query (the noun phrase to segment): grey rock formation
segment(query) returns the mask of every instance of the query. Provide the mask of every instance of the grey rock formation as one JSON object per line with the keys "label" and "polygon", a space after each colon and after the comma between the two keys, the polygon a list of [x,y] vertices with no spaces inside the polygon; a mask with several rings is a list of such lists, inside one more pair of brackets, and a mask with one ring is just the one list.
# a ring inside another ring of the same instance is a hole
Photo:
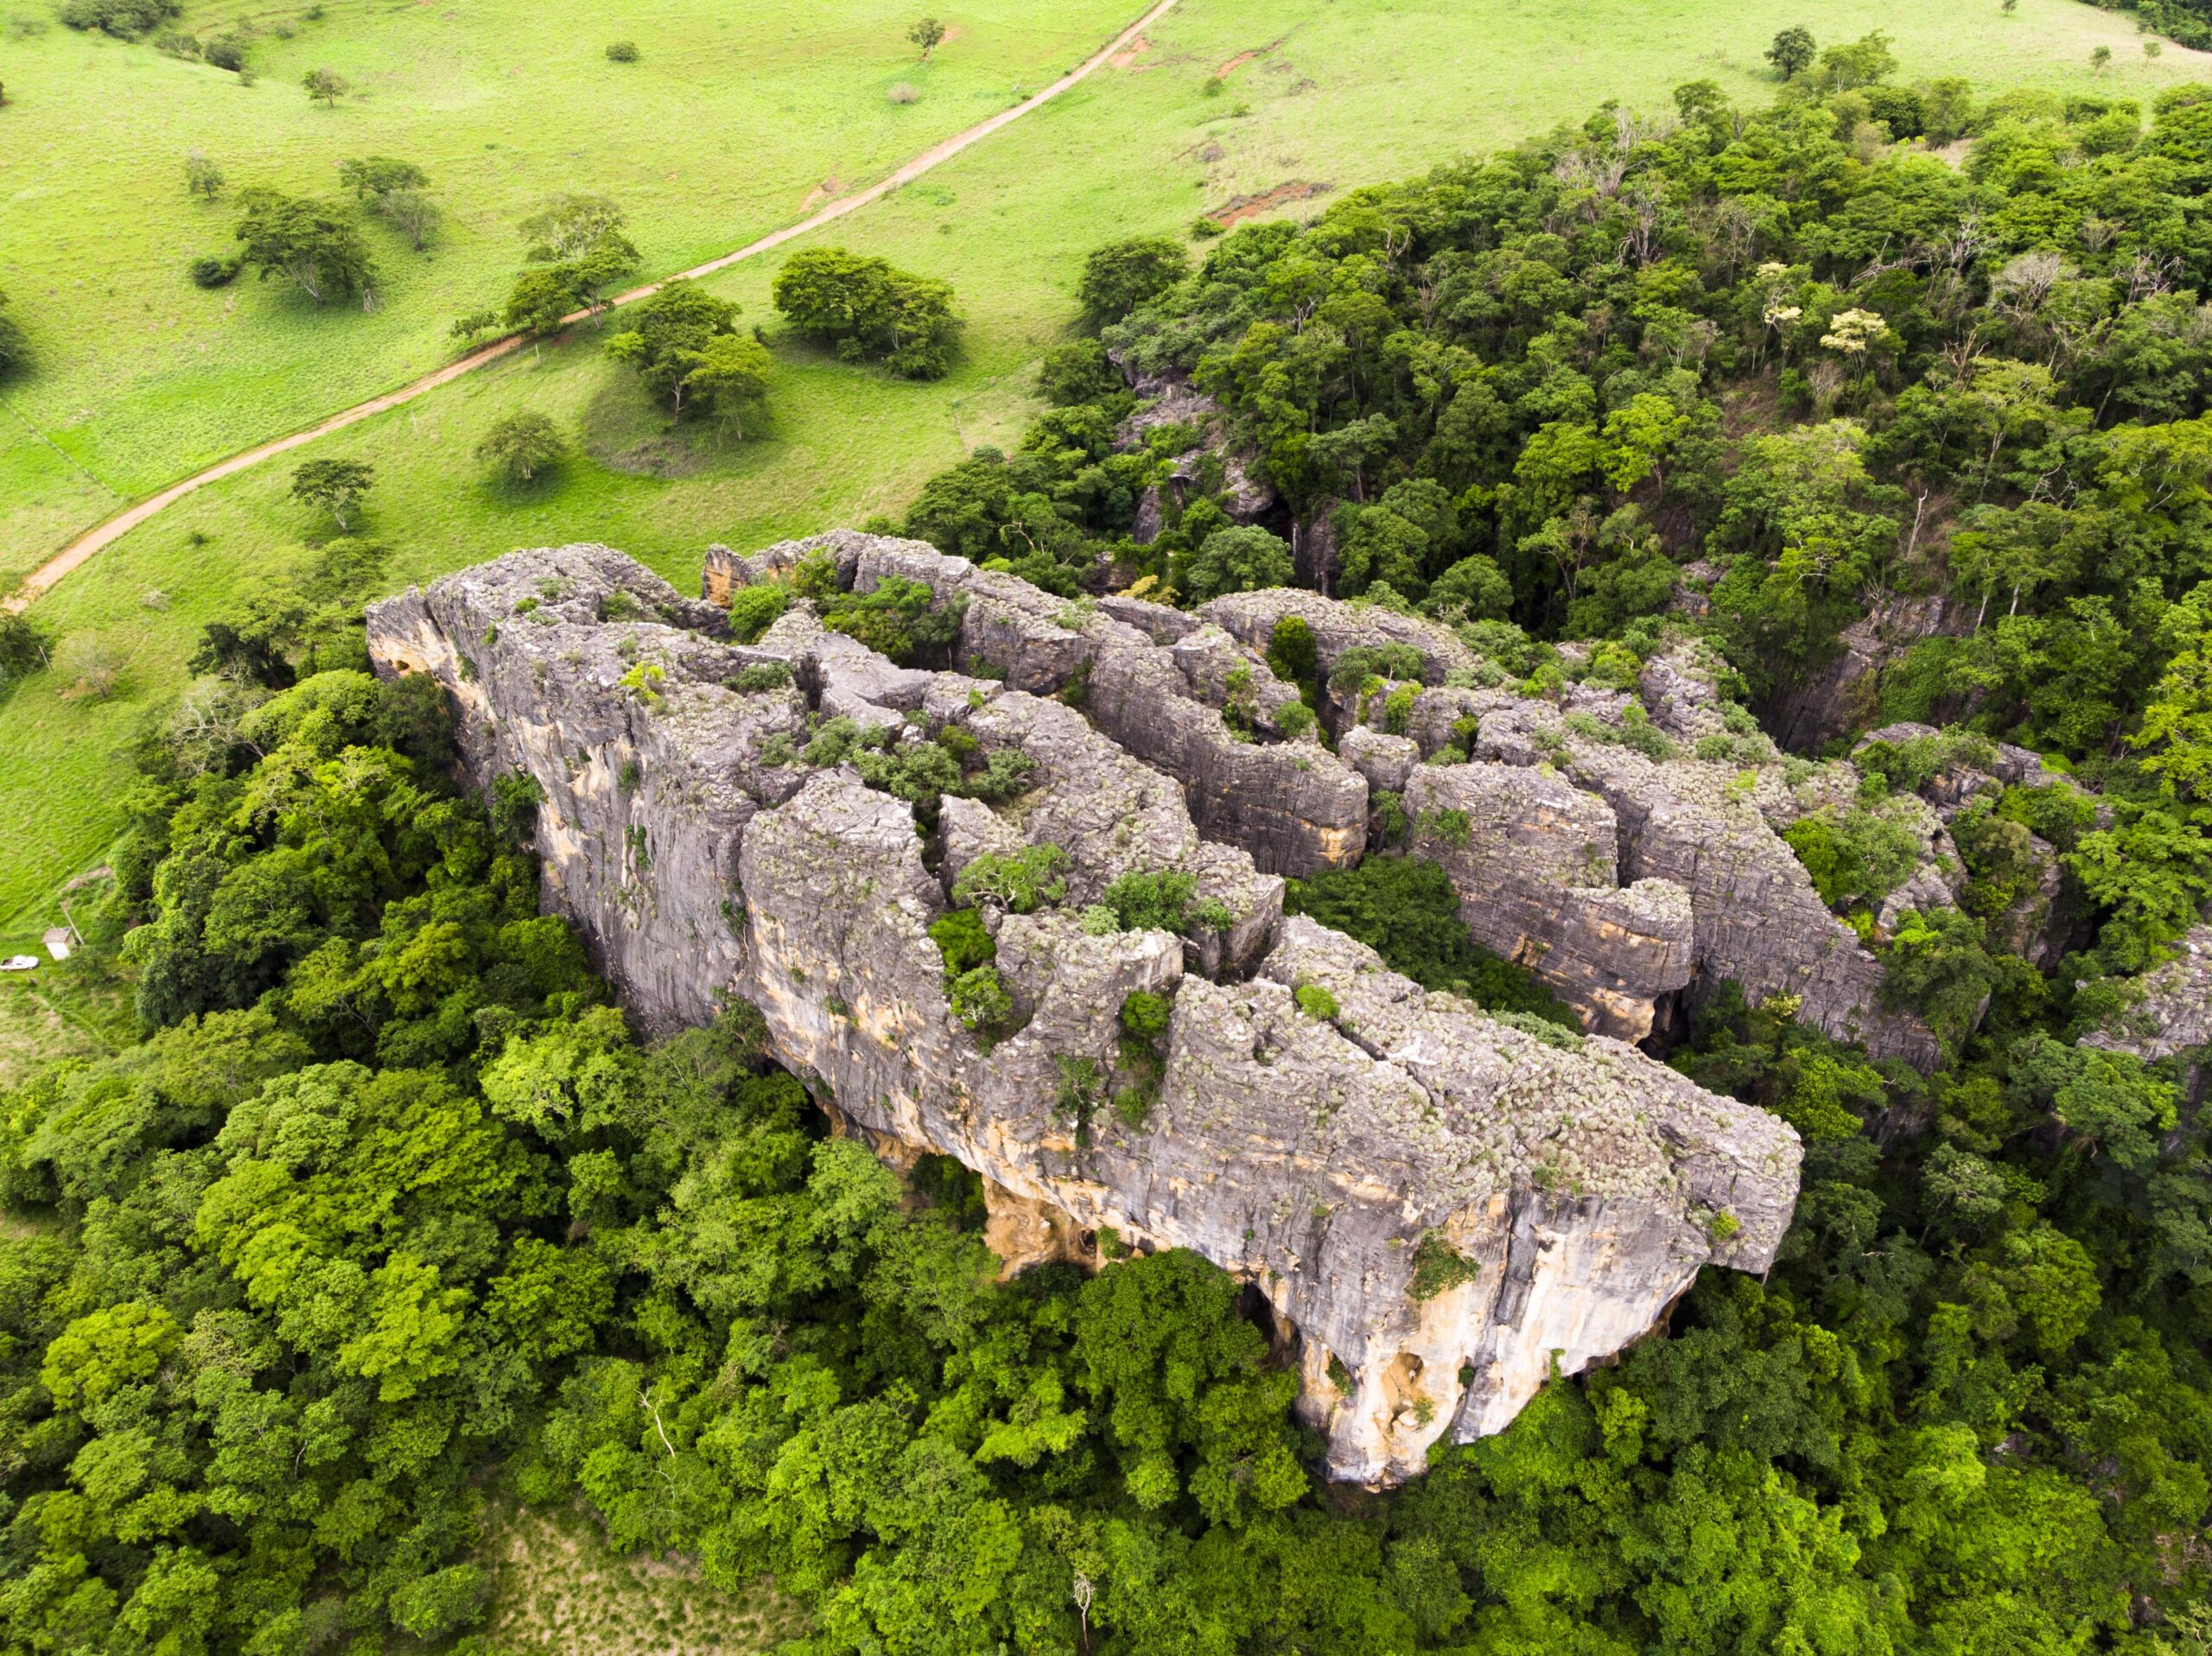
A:
{"label": "grey rock formation", "polygon": [[[1726,732],[1713,664],[1682,649],[1647,662],[1637,696],[1587,683],[1570,684],[1550,701],[1470,684],[1501,680],[1447,627],[1370,606],[1334,602],[1306,592],[1279,589],[1227,595],[1202,607],[1203,617],[1251,646],[1265,649],[1282,618],[1298,616],[1313,632],[1324,673],[1348,650],[1401,645],[1417,652],[1423,679],[1362,695],[1332,690],[1325,707],[1342,753],[1373,778],[1376,751],[1353,729],[1399,703],[1405,734],[1430,761],[1474,731],[1471,768],[1421,765],[1402,784],[1413,816],[1457,809],[1489,822],[1462,853],[1427,832],[1417,846],[1452,872],[1470,928],[1489,946],[1533,968],[1593,1029],[1640,1039],[1660,1022],[1670,997],[1693,1007],[1730,980],[1752,999],[1796,996],[1802,1017],[1827,1034],[1929,1068],[1942,1056],[1934,1035],[1916,1018],[1883,1002],[1883,965],[1826,906],[1779,830],[1818,804],[1847,803],[1859,780],[1848,765],[1827,767],[1796,784],[1763,736],[1739,738],[1729,761],[1696,760],[1679,751]],[[1917,900],[1948,902],[1956,883],[1956,860],[1932,815]],[[1657,759],[1628,741],[1627,723],[1638,710],[1675,755]],[[1498,777],[1508,768],[1530,773],[1515,793]]]}
{"label": "grey rock formation", "polygon": [[1875,703],[1881,674],[1920,640],[1941,633],[1968,631],[1974,617],[1958,613],[1942,595],[1894,595],[1841,632],[1842,652],[1776,709],[1770,726],[1783,746],[1795,752],[1809,752],[1865,723]]}
{"label": "grey rock formation", "polygon": [[1802,863],[1761,810],[1754,790],[1737,789],[1739,773],[1733,766],[1682,759],[1656,761],[1624,747],[1573,739],[1564,753],[1569,775],[1603,797],[1616,813],[1620,839],[1619,873],[1624,880],[1669,880],[1688,893],[1694,920],[1694,997],[1732,980],[1753,1002],[1774,996],[1796,997],[1800,1018],[1836,1038],[1864,1042],[1872,1056],[1897,1057],[1929,1069],[1941,1059],[1940,1044],[1918,1018],[1883,1001],[1883,965],[1821,901]]}
{"label": "grey rock formation", "polygon": [[[1275,504],[1275,492],[1268,483],[1250,475],[1251,455],[1230,446],[1224,409],[1213,397],[1196,390],[1179,376],[1135,376],[1131,386],[1144,401],[1116,433],[1118,447],[1128,450],[1145,441],[1147,434],[1163,427],[1181,426],[1196,434],[1191,447],[1178,456],[1168,474],[1167,484],[1184,500],[1202,480],[1209,462],[1220,467],[1220,483],[1205,492],[1216,495],[1234,523],[1252,523]],[[1156,537],[1161,512],[1158,485],[1152,485],[1140,504],[1136,538],[1143,544]]]}
{"label": "grey rock formation", "polygon": [[1459,915],[1477,941],[1507,958],[1537,969],[1581,1015],[1586,1028],[1632,1043],[1651,1034],[1658,1001],[1688,985],[1693,973],[1693,912],[1688,893],[1669,879],[1643,879],[1623,890],[1617,883],[1620,860],[1616,815],[1601,797],[1548,771],[1490,763],[1418,766],[1404,791],[1404,808],[1414,823],[1414,848],[1444,866],[1459,896]]}
{"label": "grey rock formation", "polygon": [[710,593],[776,575],[817,549],[833,557],[843,580],[862,593],[893,575],[927,584],[941,603],[965,600],[956,653],[962,668],[1019,690],[1078,700],[1090,720],[1123,749],[1182,781],[1189,810],[1206,838],[1243,847],[1266,872],[1297,877],[1357,862],[1364,849],[1368,803],[1365,779],[1317,743],[1252,739],[1281,735],[1280,714],[1299,698],[1276,678],[1260,653],[1180,612],[1130,600],[1063,600],[1009,574],[988,571],[921,542],[841,532],[807,542],[785,543],[741,560],[733,555],[710,561],[704,584]]}
{"label": "grey rock formation", "polygon": [[1294,572],[1300,587],[1327,595],[1332,592],[1338,569],[1332,504],[1325,502],[1316,505],[1307,518],[1294,524],[1291,538]]}
{"label": "grey rock formation", "polygon": [[2212,925],[2199,924],[2175,943],[2175,956],[2133,980],[2140,997],[2110,1028],[2085,1036],[2083,1044],[2131,1054],[2148,1063],[2212,1045]]}
{"label": "grey rock formation", "polygon": [[[924,1148],[953,1155],[985,1177],[992,1240],[1013,1264],[1053,1256],[1096,1262],[1103,1232],[1139,1248],[1190,1247],[1260,1287],[1298,1337],[1304,1416],[1327,1435],[1332,1475],[1378,1484],[1416,1474],[1431,1443],[1499,1431],[1558,1366],[1572,1373],[1644,1332],[1707,1261],[1758,1271],[1770,1262],[1796,1198],[1799,1144],[1784,1123],[1698,1088],[1621,1042],[1525,1028],[1397,977],[1365,946],[1281,911],[1282,882],[1230,838],[1267,821],[1313,822],[1311,804],[1238,798],[1305,772],[1227,767],[1220,746],[1174,731],[1221,720],[1166,647],[1109,613],[1052,613],[1058,601],[944,561],[929,567],[940,600],[967,597],[959,658],[1007,677],[899,669],[822,628],[802,603],[749,649],[715,641],[715,619],[603,547],[516,553],[373,608],[369,638],[379,671],[432,673],[461,707],[463,763],[479,786],[518,768],[538,781],[546,904],[572,917],[640,1022],[660,1030],[704,1019],[732,996],[761,1009],[774,1051],[846,1124],[902,1163]],[[980,855],[1049,842],[1065,852],[1065,903],[990,920],[1020,1027],[988,1045],[950,1016],[942,957],[929,936],[959,868]],[[906,744],[958,727],[976,759],[1017,746],[1035,767],[1024,796],[994,807],[949,797],[927,841],[911,807],[845,765],[808,762],[808,736],[832,700]],[[1184,870],[1216,918],[1183,936],[1103,927],[1081,909],[1124,872]],[[1121,1004],[1136,989],[1173,997],[1156,1097],[1118,1107]],[[855,536],[823,545],[854,584],[919,567],[929,549]],[[1058,660],[1090,688],[1091,715],[1012,684],[1018,673],[1045,688]],[[1314,748],[1317,799],[1336,788],[1365,815],[1366,778]],[[791,548],[710,569],[709,592],[791,564]],[[788,685],[733,689],[746,666],[785,664]],[[1118,674],[1132,688],[1109,718],[1095,704]],[[1297,743],[1230,744],[1301,759]]]}
{"label": "grey rock formation", "polygon": [[1289,615],[1302,619],[1313,631],[1325,666],[1351,649],[1402,644],[1415,649],[1423,658],[1425,682],[1440,683],[1454,669],[1472,669],[1478,658],[1449,629],[1431,621],[1371,606],[1341,602],[1302,589],[1274,588],[1224,595],[1201,606],[1200,615],[1257,651],[1269,649],[1277,623]]}
{"label": "grey rock formation", "polygon": [[1344,732],[1338,742],[1338,755],[1366,777],[1372,790],[1402,793],[1422,757],[1421,746],[1409,737],[1385,733],[1366,726],[1357,726]]}

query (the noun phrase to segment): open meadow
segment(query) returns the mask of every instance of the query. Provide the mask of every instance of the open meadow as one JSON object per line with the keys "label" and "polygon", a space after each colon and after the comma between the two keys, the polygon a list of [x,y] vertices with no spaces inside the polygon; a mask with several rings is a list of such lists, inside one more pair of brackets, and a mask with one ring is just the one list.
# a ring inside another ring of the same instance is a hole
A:
{"label": "open meadow", "polygon": [[[1357,0],[1185,0],[1109,69],[894,194],[799,244],[842,244],[951,282],[968,320],[963,349],[946,378],[912,384],[780,339],[766,290],[781,251],[709,279],[777,344],[766,422],[740,445],[670,434],[629,370],[605,357],[589,325],[188,498],[112,545],[37,603],[33,613],[55,635],[93,632],[128,662],[111,697],[65,699],[53,675],[26,683],[0,712],[0,936],[18,938],[44,919],[58,884],[97,860],[115,829],[130,734],[176,694],[197,630],[248,588],[301,566],[317,520],[285,495],[292,467],[308,456],[367,460],[378,468],[363,534],[391,549],[383,579],[395,587],[520,545],[595,539],[626,549],[688,587],[709,540],[747,546],[900,511],[925,478],[979,445],[1008,441],[1035,406],[1027,389],[1037,356],[1068,326],[1083,253],[1111,237],[1182,230],[1201,213],[1314,210],[1346,189],[1512,142],[1612,98],[1656,111],[1679,82],[1707,78],[1745,102],[1771,95],[1764,46],[1803,10],[1782,0],[1605,0],[1565,16],[1527,0],[1387,4]],[[555,183],[617,194],[652,276],[685,266],[799,214],[811,178],[862,182],[1065,67],[1139,13],[1135,5],[962,13],[917,105],[893,107],[886,90],[916,68],[891,10],[790,4],[751,10],[727,32],[706,8],[628,12],[642,64],[607,64],[599,38],[531,21],[527,34],[412,8],[334,7],[273,52],[261,85],[200,86],[214,71],[54,29],[28,43],[75,76],[74,118],[10,104],[0,143],[41,154],[38,200],[10,199],[0,273],[41,348],[100,335],[100,314],[127,314],[145,336],[101,369],[44,368],[10,387],[10,406],[36,421],[77,409],[57,441],[113,486],[73,496],[27,448],[0,465],[0,510],[16,568],[113,507],[228,448],[297,425],[438,358],[445,319],[495,298],[519,251],[512,220]],[[189,148],[245,156],[265,139],[237,136],[262,111],[289,133],[295,182],[345,154],[372,149],[421,160],[455,210],[449,238],[429,263],[392,246],[393,291],[385,311],[307,314],[252,283],[203,295],[177,274],[187,256],[218,244],[228,215],[186,202],[174,157]],[[2026,85],[2140,98],[2204,73],[2204,57],[2170,45],[2153,60],[2128,16],[2061,0],[1929,10],[1855,0],[1806,17],[1823,45],[1880,29],[1893,36],[1903,81],[1965,74],[1981,93]],[[310,109],[294,71],[325,60],[374,86],[370,64],[430,58],[451,86],[413,94],[405,123],[371,135],[385,96]],[[524,408],[552,417],[570,454],[527,488],[491,482],[472,451],[494,419]],[[77,191],[37,124],[87,157],[102,149],[90,105],[123,110],[136,168]],[[565,89],[558,169],[486,149]],[[175,80],[192,124],[172,130],[143,89]],[[608,89],[616,71],[657,76],[651,113]],[[90,305],[104,239],[116,244],[115,298]],[[129,223],[136,191],[160,248]],[[347,122],[362,136],[334,145],[327,129]],[[418,31],[395,53],[387,29]]]}
{"label": "open meadow", "polygon": [[[0,458],[0,581],[30,568],[73,530],[213,460],[364,398],[444,361],[455,314],[499,301],[524,251],[515,224],[551,191],[582,189],[619,196],[646,270],[660,274],[706,260],[798,216],[804,203],[863,187],[913,153],[1003,107],[1087,54],[1123,23],[1125,0],[984,1],[925,63],[906,40],[906,8],[876,0],[826,8],[795,0],[733,7],[668,0],[607,12],[584,4],[339,0],[302,10],[191,5],[178,27],[209,41],[251,20],[251,84],[213,65],[61,26],[21,1],[0,14],[7,102],[0,131],[0,283],[29,338],[36,373],[10,382]],[[336,301],[320,308],[250,274],[228,288],[201,291],[186,277],[192,258],[230,251],[237,191],[256,186],[332,196],[343,161],[372,154],[410,162],[426,172],[441,223],[423,253],[394,229],[372,225],[375,310]],[[225,194],[210,200],[187,193],[183,162],[197,152],[222,169]],[[327,67],[353,88],[328,107],[307,97],[302,77]],[[605,50],[619,36],[639,47],[637,62],[612,62]]]}

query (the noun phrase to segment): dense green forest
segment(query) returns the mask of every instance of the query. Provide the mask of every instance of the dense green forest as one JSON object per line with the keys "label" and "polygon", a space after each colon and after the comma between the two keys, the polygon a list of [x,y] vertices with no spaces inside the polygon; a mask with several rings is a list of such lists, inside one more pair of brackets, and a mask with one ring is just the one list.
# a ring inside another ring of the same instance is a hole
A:
{"label": "dense green forest", "polygon": [[[1130,533],[1188,432],[1116,448],[1132,399],[1105,353],[1217,397],[1290,517],[1332,530],[1338,592],[1446,619],[1540,688],[1569,670],[1557,640],[1594,637],[1634,658],[1701,629],[1765,712],[1815,682],[1844,628],[1889,595],[1939,592],[1977,612],[1892,664],[1866,719],[1912,716],[2041,749],[2078,784],[1998,809],[1968,853],[1984,885],[2008,879],[2008,822],[2061,847],[2084,916],[2076,950],[2045,977],[1984,936],[1889,943],[1897,983],[1947,996],[1956,1062],[1934,1077],[1882,1063],[1724,992],[1671,1057],[1698,1081],[1774,1108],[1808,1140],[1798,1218],[1766,1279],[1708,1272],[1658,1337],[1546,1393],[1502,1437],[1437,1452],[1428,1476],[1388,1497],[1321,1485],[1286,1370],[1224,1273],[1182,1253],[996,1281],[973,1179],[941,1160],[902,1180],[826,1124],[745,1012],[651,1048],[635,1040],[563,922],[537,916],[528,797],[455,793],[445,712],[418,681],[377,684],[348,641],[264,608],[208,635],[205,682],[147,739],[105,936],[136,989],[144,1039],[118,1056],[56,1065],[0,1098],[0,1649],[278,1653],[478,1647],[487,1502],[588,1503],[619,1546],[683,1549],[723,1583],[771,1574],[812,1609],[814,1652],[1737,1653],[2210,1652],[2212,1176],[2187,1071],[2075,1044],[2212,892],[2212,91],[2155,110],[1894,86],[1879,41],[1840,48],[1756,113],[1688,86],[1669,120],[1603,109],[1583,129],[1210,243],[1195,270],[1175,245],[1109,249],[1084,283],[1101,334],[1052,353],[1047,413],[1014,454],[982,454],[927,487],[907,527],[1065,590],[1145,583],[1192,598],[1284,576],[1289,548],[1265,527],[1232,528],[1205,469],[1148,545]],[[1297,895],[1426,981],[1497,975],[1449,925],[1446,886],[1387,859]],[[1900,750],[1870,763],[1870,790],[1910,785],[1926,755]]]}

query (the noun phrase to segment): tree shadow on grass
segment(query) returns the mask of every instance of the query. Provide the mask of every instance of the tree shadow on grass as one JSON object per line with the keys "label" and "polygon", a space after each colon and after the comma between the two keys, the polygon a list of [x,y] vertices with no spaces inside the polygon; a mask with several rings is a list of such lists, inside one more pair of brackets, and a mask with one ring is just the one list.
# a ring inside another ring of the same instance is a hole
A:
{"label": "tree shadow on grass", "polygon": [[503,512],[554,504],[573,492],[583,480],[582,462],[574,450],[567,450],[539,464],[528,479],[516,479],[498,469],[488,470],[470,489],[474,500],[481,506]]}

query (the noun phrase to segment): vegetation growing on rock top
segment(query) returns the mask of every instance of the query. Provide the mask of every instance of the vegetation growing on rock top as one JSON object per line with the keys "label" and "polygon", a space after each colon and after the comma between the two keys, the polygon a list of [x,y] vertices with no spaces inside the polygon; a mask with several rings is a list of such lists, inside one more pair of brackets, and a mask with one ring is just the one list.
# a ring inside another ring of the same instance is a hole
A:
{"label": "vegetation growing on rock top", "polygon": [[1432,990],[1458,993],[1491,1011],[1527,1013],[1573,1030],[1580,1028],[1574,1016],[1529,969],[1502,959],[1473,941],[1459,913],[1459,898],[1442,866],[1415,856],[1376,854],[1351,869],[1327,872],[1289,883],[1286,911],[1305,914],[1375,949],[1386,966]]}

